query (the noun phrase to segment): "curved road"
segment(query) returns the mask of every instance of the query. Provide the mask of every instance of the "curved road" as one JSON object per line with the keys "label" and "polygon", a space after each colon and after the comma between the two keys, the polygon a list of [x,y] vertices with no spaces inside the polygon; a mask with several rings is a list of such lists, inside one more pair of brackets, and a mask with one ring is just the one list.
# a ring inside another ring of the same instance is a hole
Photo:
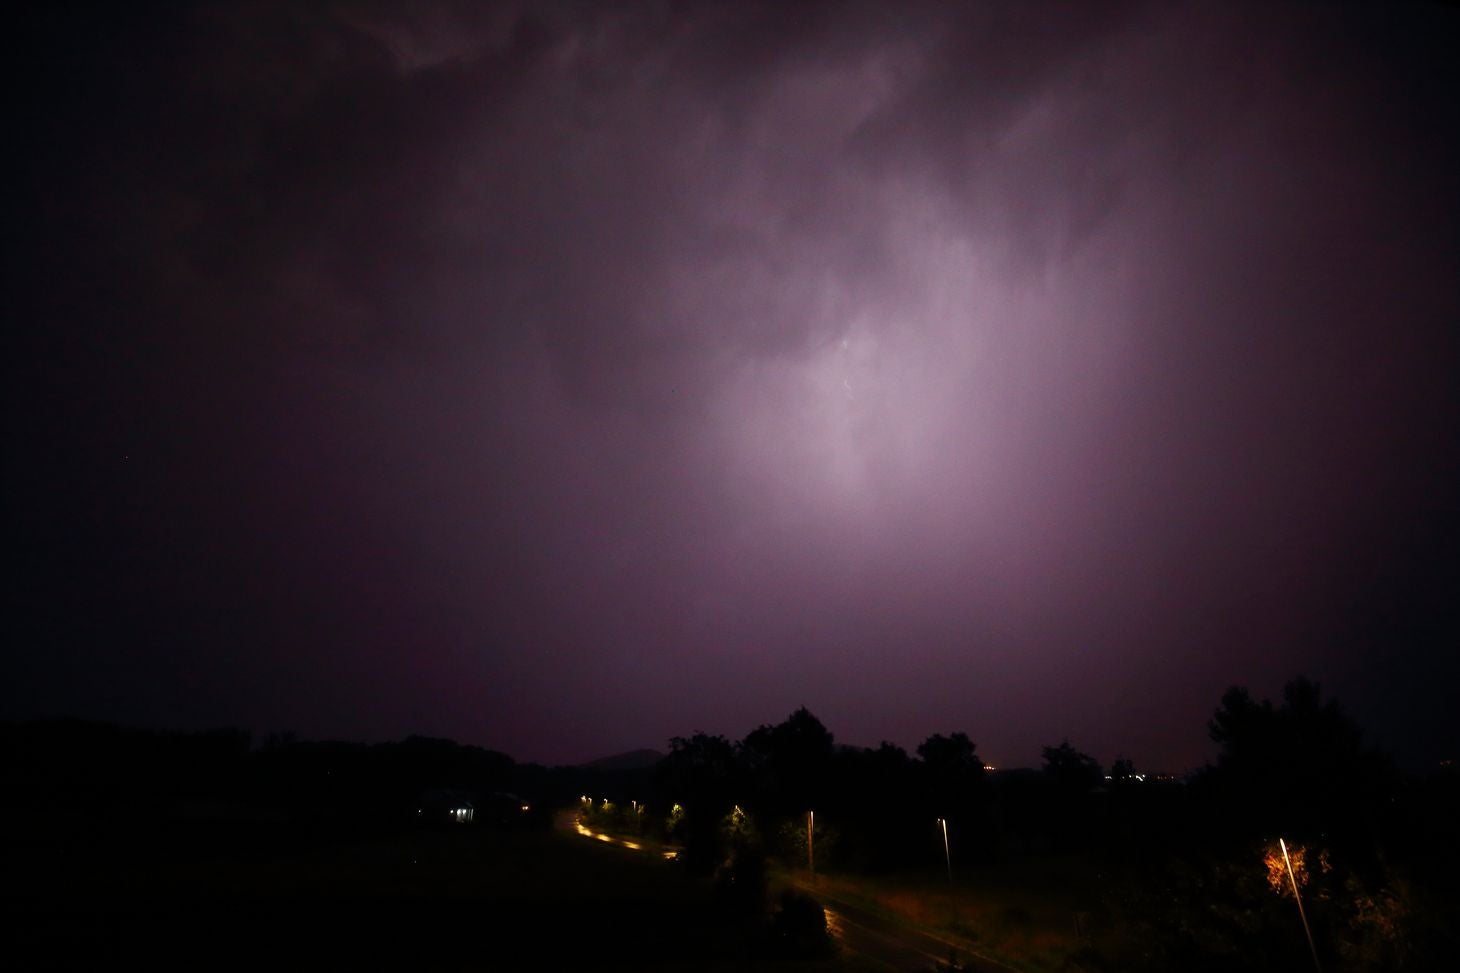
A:
{"label": "curved road", "polygon": [[[798,880],[793,880],[794,887],[819,901],[825,910],[829,932],[844,951],[900,973],[922,973],[933,970],[979,973],[1020,973],[1017,969],[932,934],[895,922]],[[582,825],[573,811],[559,815],[555,823],[560,830],[641,853],[673,854],[662,848],[597,832]]]}
{"label": "curved road", "polygon": [[837,941],[847,952],[859,955],[891,970],[905,971],[956,970],[977,973],[1020,973],[1017,969],[933,934],[898,923],[796,880],[795,887],[821,902],[827,916],[828,927]]}

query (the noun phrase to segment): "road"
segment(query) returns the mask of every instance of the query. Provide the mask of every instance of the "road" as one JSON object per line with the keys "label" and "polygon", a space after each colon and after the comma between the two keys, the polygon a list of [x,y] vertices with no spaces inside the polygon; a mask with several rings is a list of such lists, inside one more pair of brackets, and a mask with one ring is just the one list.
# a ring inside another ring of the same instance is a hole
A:
{"label": "road", "polygon": [[[830,933],[844,951],[866,959],[874,965],[906,973],[920,973],[933,970],[963,970],[972,973],[1020,973],[1017,969],[935,935],[895,922],[799,880],[792,880],[797,889],[811,896],[823,905]],[[668,856],[673,853],[662,848],[594,831],[582,825],[574,813],[566,812],[557,818],[556,825],[561,831],[572,832],[587,838],[620,846],[633,851]]]}
{"label": "road", "polygon": [[856,954],[890,970],[904,971],[965,970],[974,973],[1019,973],[1016,969],[937,936],[893,921],[797,880],[796,887],[821,902],[825,910],[829,929],[840,946],[847,952]]}

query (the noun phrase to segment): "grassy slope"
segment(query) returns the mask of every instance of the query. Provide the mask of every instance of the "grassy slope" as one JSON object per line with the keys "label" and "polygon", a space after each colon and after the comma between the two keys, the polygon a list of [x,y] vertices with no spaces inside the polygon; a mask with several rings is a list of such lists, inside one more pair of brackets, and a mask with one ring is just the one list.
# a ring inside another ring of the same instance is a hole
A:
{"label": "grassy slope", "polygon": [[816,886],[882,915],[956,941],[1017,968],[1036,971],[1068,969],[1068,961],[1092,945],[1092,939],[1082,937],[1077,929],[1077,915],[1086,934],[1095,926],[1094,944],[1098,946],[1099,878],[1090,862],[1079,858],[1052,858],[1014,864],[976,866],[957,874],[951,893],[944,872],[933,870],[874,877],[819,875]]}

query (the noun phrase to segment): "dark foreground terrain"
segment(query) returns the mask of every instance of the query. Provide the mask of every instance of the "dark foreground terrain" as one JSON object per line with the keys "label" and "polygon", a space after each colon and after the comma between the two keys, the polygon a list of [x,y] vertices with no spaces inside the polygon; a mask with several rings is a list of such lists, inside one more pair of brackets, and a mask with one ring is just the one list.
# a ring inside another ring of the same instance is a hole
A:
{"label": "dark foreground terrain", "polygon": [[[710,885],[689,880],[660,860],[542,829],[499,830],[448,826],[372,834],[286,831],[232,826],[41,835],[23,843],[7,888],[5,907],[18,934],[12,954],[24,969],[72,968],[96,960],[155,969],[330,968],[358,962],[372,968],[421,968],[443,962],[458,968],[562,969],[592,964],[657,969],[735,968],[776,962],[753,931],[717,901]],[[834,961],[817,961],[797,968],[820,969]]]}

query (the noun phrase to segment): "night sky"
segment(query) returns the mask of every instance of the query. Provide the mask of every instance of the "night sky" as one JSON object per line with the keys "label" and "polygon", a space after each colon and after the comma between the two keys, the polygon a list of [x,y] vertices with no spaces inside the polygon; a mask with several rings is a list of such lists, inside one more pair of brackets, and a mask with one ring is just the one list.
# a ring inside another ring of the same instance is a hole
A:
{"label": "night sky", "polygon": [[1209,758],[1206,721],[1232,683],[1272,697],[1299,672],[1319,680],[1385,746],[1413,765],[1456,753],[1460,584],[1460,13],[1417,5],[744,3],[364,4],[36,5],[8,25],[10,203],[6,206],[4,495],[8,590],[0,717],[72,716],[180,728],[226,725],[351,740],[443,735],[533,760],[575,762],[702,730],[738,737],[805,704],[845,743],[914,745],[931,733],[965,729],[991,764],[1030,765],[1062,737],[1101,758],[1179,772]]}

